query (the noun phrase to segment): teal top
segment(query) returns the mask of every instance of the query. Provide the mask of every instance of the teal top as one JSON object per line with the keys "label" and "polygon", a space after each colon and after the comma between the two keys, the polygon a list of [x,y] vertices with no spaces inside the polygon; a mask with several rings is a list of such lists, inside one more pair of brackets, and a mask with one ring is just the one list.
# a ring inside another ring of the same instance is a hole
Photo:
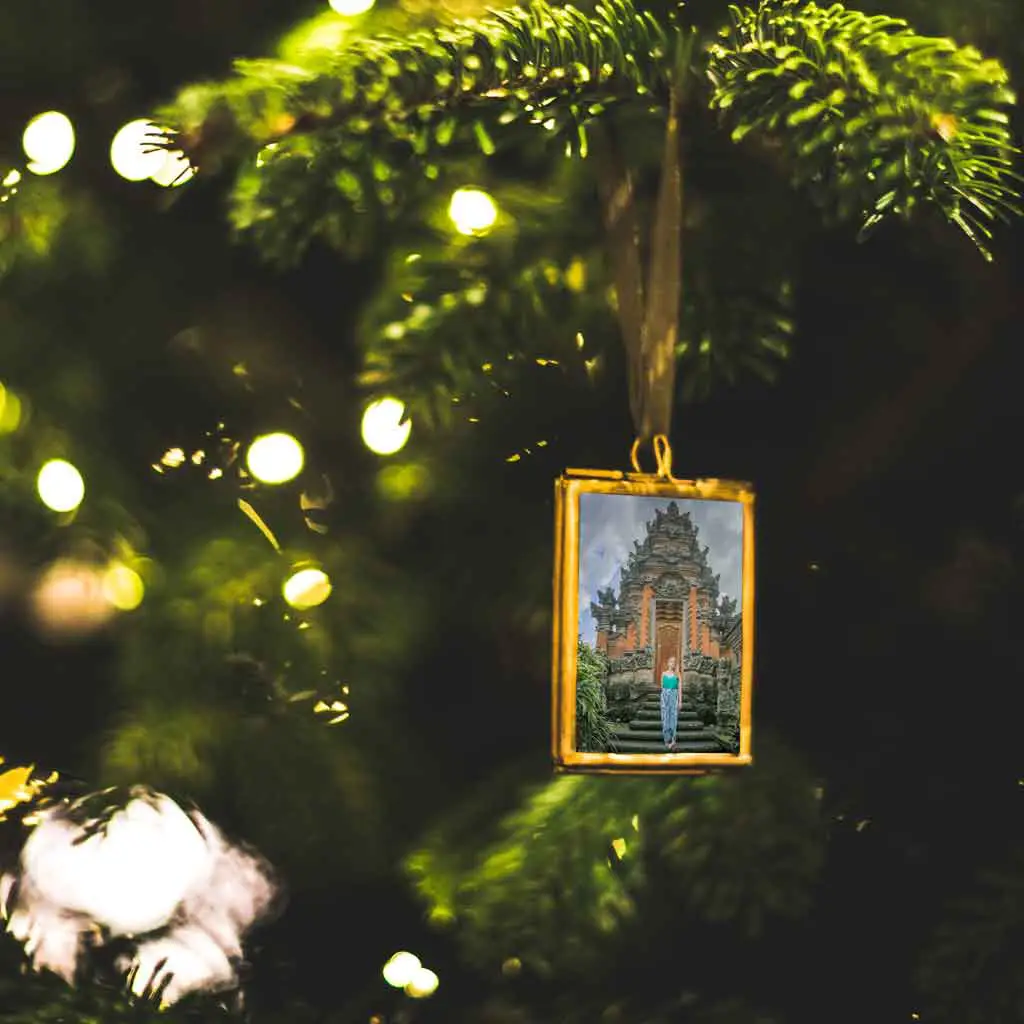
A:
{"label": "teal top", "polygon": [[668,672],[662,674],[662,687],[665,689],[674,690],[678,689],[679,683],[679,678],[677,674]]}

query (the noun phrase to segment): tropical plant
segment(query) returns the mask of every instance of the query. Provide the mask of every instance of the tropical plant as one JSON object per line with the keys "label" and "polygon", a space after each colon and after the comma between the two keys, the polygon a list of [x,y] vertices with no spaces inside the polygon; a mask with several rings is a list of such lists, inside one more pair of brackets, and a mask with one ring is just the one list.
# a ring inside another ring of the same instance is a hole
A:
{"label": "tropical plant", "polygon": [[580,638],[577,651],[576,711],[578,749],[583,752],[606,752],[615,748],[605,689],[608,671],[607,661]]}

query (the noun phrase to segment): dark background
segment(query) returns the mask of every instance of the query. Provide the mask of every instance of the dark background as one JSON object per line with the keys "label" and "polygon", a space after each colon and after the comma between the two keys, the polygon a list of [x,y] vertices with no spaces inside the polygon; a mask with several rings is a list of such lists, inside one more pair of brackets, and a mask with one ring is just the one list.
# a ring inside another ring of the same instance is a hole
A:
{"label": "dark background", "polygon": [[[1019,470],[1022,277],[1019,224],[999,235],[996,264],[988,265],[951,233],[891,227],[860,247],[844,232],[818,231],[802,255],[796,352],[775,386],[749,382],[677,411],[673,445],[676,473],[753,480],[758,492],[756,731],[776,731],[804,753],[827,784],[826,808],[834,825],[814,919],[828,943],[795,939],[808,989],[783,994],[793,1013],[833,1020],[889,1019],[889,1007],[907,1005],[913,954],[945,905],[1003,843],[1020,840],[1021,566],[1024,493]],[[395,848],[414,843],[421,829],[490,772],[520,757],[535,761],[542,778],[548,745],[547,617],[552,516],[551,481],[566,466],[623,467],[631,436],[623,382],[612,372],[599,396],[554,406],[540,394],[518,396],[505,423],[490,424],[479,441],[454,446],[436,501],[401,523],[378,519],[371,498],[376,461],[359,446],[351,322],[375,271],[315,250],[294,273],[270,273],[249,250],[229,244],[216,183],[165,196],[121,182],[106,167],[109,135],[187,82],[226,73],[231,57],[269,53],[276,36],[319,5],[208,0],[158,5],[39,1],[0,13],[0,150],[16,157],[25,120],[53,106],[75,122],[79,148],[65,175],[93,198],[116,252],[100,276],[77,273],[70,259],[0,282],[0,377],[25,380],[32,324],[49,359],[77,360],[102,378],[104,401],[66,404],[127,479],[179,437],[201,435],[215,418],[229,418],[240,433],[259,420],[251,397],[223,386],[221,350],[258,350],[258,338],[285,339],[289,363],[267,387],[285,393],[290,366],[301,367],[313,408],[333,410],[310,434],[306,449],[331,471],[350,528],[362,523],[381,553],[431,594],[430,629],[402,669],[393,744],[381,739],[378,767]],[[339,989],[374,992],[379,965],[397,947],[425,950],[445,984],[471,1003],[475,989],[448,941],[429,930],[407,888],[387,871],[369,880],[347,876],[296,893],[285,917],[260,933],[255,963],[265,998],[331,1003]],[[88,778],[98,737],[113,721],[115,639],[56,649],[33,639],[13,607],[0,622],[3,700],[0,747],[9,762],[33,762]],[[212,508],[193,490],[169,491],[139,477],[133,495],[150,520],[201,534],[236,512]],[[531,420],[558,427],[549,446],[518,463],[504,461],[515,439],[533,429]],[[200,321],[213,341],[196,361],[178,357],[171,342]],[[770,961],[751,988],[772,989]],[[980,7],[975,36],[988,40]]]}

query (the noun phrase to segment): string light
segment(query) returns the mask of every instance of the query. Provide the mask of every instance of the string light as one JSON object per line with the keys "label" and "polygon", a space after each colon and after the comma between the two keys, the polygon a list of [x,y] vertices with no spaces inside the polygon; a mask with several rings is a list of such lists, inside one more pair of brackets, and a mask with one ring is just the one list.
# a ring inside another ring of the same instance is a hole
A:
{"label": "string light", "polygon": [[110,146],[110,160],[116,174],[129,181],[141,181],[159,174],[167,158],[166,151],[152,148],[160,129],[153,123],[143,118],[125,124],[115,135]]}
{"label": "string light", "polygon": [[294,572],[284,584],[282,591],[285,601],[296,610],[305,610],[322,604],[330,596],[332,585],[328,576],[322,570],[310,567]]}
{"label": "string light", "polygon": [[75,132],[70,119],[64,114],[57,111],[50,111],[33,118],[25,128],[22,141],[24,152],[29,159],[28,170],[39,176],[52,174],[64,168],[72,157],[75,147]]}
{"label": "string light", "polygon": [[329,0],[329,6],[337,13],[345,17],[356,17],[366,13],[374,6],[375,0]]}
{"label": "string light", "polygon": [[399,451],[406,443],[410,435],[412,426],[411,420],[405,417],[405,405],[399,399],[387,397],[376,401],[367,406],[363,416],[361,430],[363,441],[370,450],[379,455],[392,455]]}
{"label": "string light", "polygon": [[478,235],[486,233],[496,222],[498,213],[496,205],[488,193],[479,189],[463,188],[455,191],[451,198],[448,213],[457,231],[465,235]]}
{"label": "string light", "polygon": [[382,972],[385,981],[394,988],[405,988],[413,979],[417,971],[422,969],[421,961],[413,954],[405,951],[401,951],[394,954],[385,965]]}
{"label": "string light", "polygon": [[285,433],[274,433],[259,437],[252,443],[248,451],[246,460],[248,468],[253,477],[263,483],[275,485],[287,482],[295,478],[302,470],[305,458],[302,446],[294,437]]}
{"label": "string light", "polygon": [[439,979],[436,973],[424,967],[419,967],[404,988],[406,994],[412,998],[420,999],[430,997],[438,989]]}
{"label": "string light", "polygon": [[84,481],[81,474],[75,466],[65,460],[50,460],[41,469],[37,478],[37,492],[44,505],[53,511],[61,513],[71,512],[79,506],[84,498],[85,488]]}

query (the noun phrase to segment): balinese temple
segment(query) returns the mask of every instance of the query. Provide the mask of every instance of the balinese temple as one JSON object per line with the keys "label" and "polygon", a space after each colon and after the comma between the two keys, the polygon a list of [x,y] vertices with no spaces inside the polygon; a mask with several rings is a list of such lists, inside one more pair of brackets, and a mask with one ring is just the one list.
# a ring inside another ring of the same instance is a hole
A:
{"label": "balinese temple", "polygon": [[727,646],[736,640],[735,599],[719,604],[719,576],[713,574],[708,562],[708,548],[698,544],[698,531],[689,516],[673,501],[646,525],[646,536],[635,544],[621,573],[618,595],[611,589],[598,591],[598,601],[590,606],[596,625],[596,648],[613,662],[643,651],[651,651],[652,684],[655,670],[661,671],[672,654],[683,668],[694,664],[694,655],[717,659],[734,654]]}
{"label": "balinese temple", "polygon": [[621,571],[618,593],[611,589],[601,590],[590,609],[596,624],[596,649],[607,663],[606,691],[610,705],[624,723],[613,727],[614,751],[635,752],[663,752],[657,692],[668,659],[674,655],[682,669],[682,698],[677,745],[678,751],[738,751],[742,624],[735,598],[720,598],[719,581],[708,562],[709,549],[698,544],[698,529],[674,501],[647,523],[645,538],[636,543]]}

